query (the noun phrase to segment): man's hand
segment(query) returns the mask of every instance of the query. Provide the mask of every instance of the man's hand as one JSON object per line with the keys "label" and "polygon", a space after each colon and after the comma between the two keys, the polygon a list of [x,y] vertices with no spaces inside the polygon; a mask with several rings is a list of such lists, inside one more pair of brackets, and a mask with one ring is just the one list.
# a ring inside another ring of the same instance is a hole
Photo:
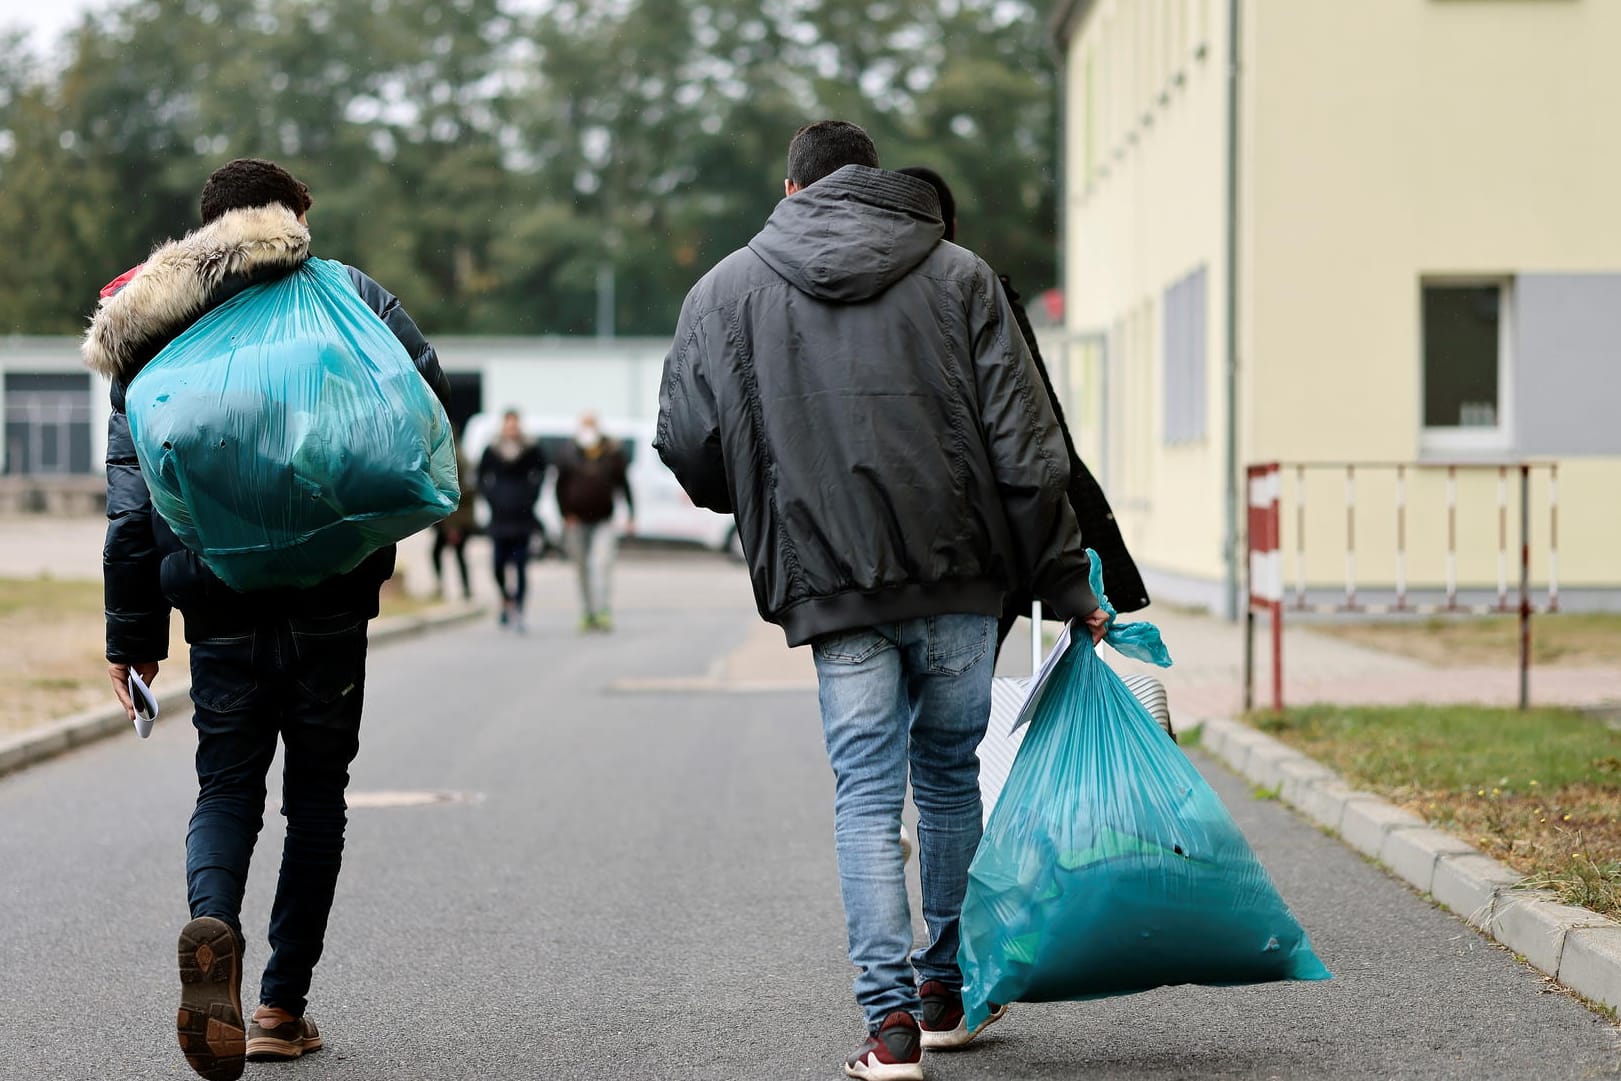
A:
{"label": "man's hand", "polygon": [[126,711],[128,720],[134,721],[136,713],[128,688],[129,673],[133,669],[149,687],[155,682],[160,667],[158,662],[148,662],[131,665],[113,663],[108,665],[108,673],[114,687],[117,698]]}
{"label": "man's hand", "polygon": [[1102,641],[1113,618],[1101,607],[1095,610],[1081,621],[1091,636],[1094,645]]}

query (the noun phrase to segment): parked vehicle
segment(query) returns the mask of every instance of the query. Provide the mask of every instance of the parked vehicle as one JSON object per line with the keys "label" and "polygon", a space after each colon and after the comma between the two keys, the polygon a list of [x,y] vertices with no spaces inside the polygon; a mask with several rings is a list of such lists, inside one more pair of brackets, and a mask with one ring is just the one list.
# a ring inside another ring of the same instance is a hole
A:
{"label": "parked vehicle", "polygon": [[[735,558],[741,555],[733,518],[695,506],[652,448],[654,422],[605,417],[599,420],[604,433],[620,442],[628,462],[628,476],[636,507],[635,536],[640,539],[693,543],[715,551],[729,551]],[[574,439],[577,423],[576,417],[523,414],[520,420],[525,434],[539,444],[549,463],[555,463],[561,450]],[[467,420],[462,436],[463,451],[469,461],[476,462],[500,429],[500,413],[480,413]],[[560,542],[563,526],[555,498],[555,468],[549,467],[536,512],[552,544]],[[626,517],[622,506],[615,515],[622,537]],[[477,512],[481,527],[489,518],[481,500]]]}

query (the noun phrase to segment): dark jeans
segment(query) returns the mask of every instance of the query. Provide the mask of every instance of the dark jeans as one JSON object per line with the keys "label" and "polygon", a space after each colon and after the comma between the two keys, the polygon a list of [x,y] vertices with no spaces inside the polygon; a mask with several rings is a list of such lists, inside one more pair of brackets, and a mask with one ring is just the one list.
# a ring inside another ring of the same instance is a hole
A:
{"label": "dark jeans", "polygon": [[192,917],[215,916],[241,931],[240,913],[250,860],[263,819],[267,776],[279,735],[285,750],[281,812],[287,820],[285,847],[268,931],[272,954],[261,983],[260,1001],[302,1016],[314,967],[321,955],[344,845],[348,767],[357,753],[367,647],[366,619],[352,615],[266,619],[227,637],[204,637],[191,643],[192,696],[199,739],[196,762],[200,790],[187,837],[188,896]]}
{"label": "dark jeans", "polygon": [[[518,539],[494,539],[494,576],[504,601],[510,601],[518,611],[522,611],[526,593],[526,576],[530,539],[526,536]],[[509,565],[514,569],[515,585],[509,589],[507,582],[507,569]]]}

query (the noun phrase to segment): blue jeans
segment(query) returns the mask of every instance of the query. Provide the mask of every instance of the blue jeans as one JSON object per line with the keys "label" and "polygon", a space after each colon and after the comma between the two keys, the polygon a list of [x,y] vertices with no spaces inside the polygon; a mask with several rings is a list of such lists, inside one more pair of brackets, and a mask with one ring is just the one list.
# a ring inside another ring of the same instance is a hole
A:
{"label": "blue jeans", "polygon": [[288,826],[269,929],[272,954],[263,977],[260,1001],[302,1016],[314,968],[321,954],[344,846],[348,768],[357,753],[367,647],[366,620],[357,614],[326,617],[263,620],[226,635],[194,639],[190,653],[199,792],[186,840],[188,897],[192,917],[216,916],[241,933],[240,914],[250,861],[263,820],[267,775],[280,737],[285,749],[281,810]]}
{"label": "blue jeans", "polygon": [[[976,615],[942,615],[835,633],[813,641],[825,738],[835,778],[835,838],[851,958],[858,971],[853,988],[872,1031],[894,1010],[921,1011],[917,987],[933,979],[959,989],[963,980],[957,962],[960,915],[969,864],[980,840],[982,818],[976,750],[988,727],[996,618]],[[918,821],[923,910],[930,943],[915,951],[899,834],[909,768]]]}

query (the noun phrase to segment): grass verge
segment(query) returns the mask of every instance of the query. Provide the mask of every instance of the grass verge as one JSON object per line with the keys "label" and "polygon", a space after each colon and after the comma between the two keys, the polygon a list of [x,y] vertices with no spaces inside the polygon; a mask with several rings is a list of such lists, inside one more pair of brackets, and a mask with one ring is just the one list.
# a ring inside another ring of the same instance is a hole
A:
{"label": "grass verge", "polygon": [[1436,823],[1529,877],[1528,884],[1553,889],[1566,901],[1621,918],[1621,733],[1586,713],[1544,708],[1527,712],[1479,707],[1310,707],[1250,715],[1250,723],[1340,772],[1355,785],[1377,793]]}
{"label": "grass verge", "polygon": [[[1404,655],[1430,664],[1444,666],[1490,666],[1518,664],[1519,630],[1517,617],[1510,615],[1436,617],[1352,623],[1311,624],[1310,630],[1366,647]],[[1621,654],[1621,613],[1580,613],[1533,616],[1532,623],[1532,659],[1535,666],[1608,666]]]}
{"label": "grass verge", "polygon": [[[113,703],[114,697],[106,672],[102,586],[99,581],[34,578],[0,578],[0,642],[7,644],[0,651],[0,699],[7,704],[0,712],[0,735],[9,735],[96,706]],[[169,656],[160,669],[158,691],[171,684],[174,672],[184,672],[188,658],[179,615],[172,617]],[[433,606],[433,602],[411,597],[392,582],[381,593],[381,615],[394,616],[415,614]]]}

